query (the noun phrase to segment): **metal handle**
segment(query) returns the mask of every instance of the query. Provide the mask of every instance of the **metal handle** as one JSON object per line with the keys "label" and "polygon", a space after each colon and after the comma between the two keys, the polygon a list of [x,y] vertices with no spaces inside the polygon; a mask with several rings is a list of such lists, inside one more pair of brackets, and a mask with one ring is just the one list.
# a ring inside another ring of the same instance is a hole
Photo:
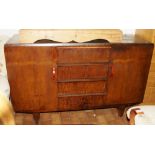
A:
{"label": "metal handle", "polygon": [[114,75],[114,66],[112,62],[109,67],[110,68],[109,75],[111,77],[115,76]]}
{"label": "metal handle", "polygon": [[56,68],[54,66],[52,69],[52,79],[55,80],[56,78]]}

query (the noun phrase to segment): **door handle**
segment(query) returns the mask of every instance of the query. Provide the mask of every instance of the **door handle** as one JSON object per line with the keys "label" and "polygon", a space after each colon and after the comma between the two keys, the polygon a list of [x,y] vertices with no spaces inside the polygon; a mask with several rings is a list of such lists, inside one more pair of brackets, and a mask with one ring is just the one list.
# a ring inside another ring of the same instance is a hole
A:
{"label": "door handle", "polygon": [[115,72],[114,71],[114,66],[112,62],[109,67],[109,77],[113,77]]}
{"label": "door handle", "polygon": [[55,80],[56,78],[56,67],[53,67],[52,70],[52,79]]}

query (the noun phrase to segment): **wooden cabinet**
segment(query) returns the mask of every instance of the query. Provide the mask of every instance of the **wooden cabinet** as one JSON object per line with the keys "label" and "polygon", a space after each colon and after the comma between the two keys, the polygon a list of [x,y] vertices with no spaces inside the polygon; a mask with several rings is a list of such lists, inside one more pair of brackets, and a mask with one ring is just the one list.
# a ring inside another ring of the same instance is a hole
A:
{"label": "wooden cabinet", "polygon": [[35,113],[55,111],[90,109],[114,107],[119,109],[123,109],[127,106],[137,104],[142,102],[146,85],[153,49],[153,44],[140,41],[129,41],[131,42],[113,43],[52,43],[44,44],[40,43],[32,44],[21,44],[17,42],[8,42],[5,46],[5,53],[8,73],[8,77],[11,89],[11,99],[16,112],[30,112]]}

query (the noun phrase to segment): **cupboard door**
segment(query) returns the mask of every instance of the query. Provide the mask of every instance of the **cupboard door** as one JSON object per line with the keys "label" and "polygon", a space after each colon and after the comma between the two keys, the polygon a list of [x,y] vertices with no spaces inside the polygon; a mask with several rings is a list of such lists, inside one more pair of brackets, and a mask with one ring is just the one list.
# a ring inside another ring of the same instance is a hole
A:
{"label": "cupboard door", "polygon": [[7,64],[8,76],[9,81],[11,90],[11,98],[15,111],[20,112],[38,112],[51,111],[56,109],[56,93],[57,89],[56,82],[56,78],[52,80],[52,72],[53,68],[56,68],[56,56],[54,52],[54,48],[43,46],[6,46],[5,49],[6,60]]}
{"label": "cupboard door", "polygon": [[117,44],[113,46],[111,53],[113,70],[113,76],[110,77],[108,81],[108,90],[107,103],[110,104],[128,104],[141,103],[143,100],[149,69],[152,55],[152,51],[153,47],[151,45],[147,44]]}
{"label": "cupboard door", "polygon": [[57,58],[57,54],[55,48],[49,47],[39,47],[36,52],[38,56],[36,59],[37,63],[38,62],[35,67],[36,85],[37,83],[36,89],[37,87],[36,91],[39,97],[39,100],[40,112],[44,112],[55,111],[57,110],[57,68],[56,64]]}

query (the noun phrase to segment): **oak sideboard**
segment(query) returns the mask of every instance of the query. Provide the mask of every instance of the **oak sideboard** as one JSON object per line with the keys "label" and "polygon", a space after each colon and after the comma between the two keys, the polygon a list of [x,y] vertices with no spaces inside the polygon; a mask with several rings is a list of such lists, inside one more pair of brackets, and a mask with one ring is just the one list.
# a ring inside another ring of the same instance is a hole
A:
{"label": "oak sideboard", "polygon": [[37,122],[39,118],[39,113],[43,112],[64,111],[105,108],[117,108],[121,117],[125,108],[142,102],[144,95],[149,71],[153,48],[153,44],[140,39],[141,38],[128,37],[124,38],[122,42],[116,43],[111,43],[102,39],[98,39],[80,43],[73,41],[67,43],[63,43],[45,39],[36,41],[35,43],[19,43],[17,35],[5,44],[5,53],[9,83],[11,90],[11,101],[16,112],[33,113],[36,121]]}

